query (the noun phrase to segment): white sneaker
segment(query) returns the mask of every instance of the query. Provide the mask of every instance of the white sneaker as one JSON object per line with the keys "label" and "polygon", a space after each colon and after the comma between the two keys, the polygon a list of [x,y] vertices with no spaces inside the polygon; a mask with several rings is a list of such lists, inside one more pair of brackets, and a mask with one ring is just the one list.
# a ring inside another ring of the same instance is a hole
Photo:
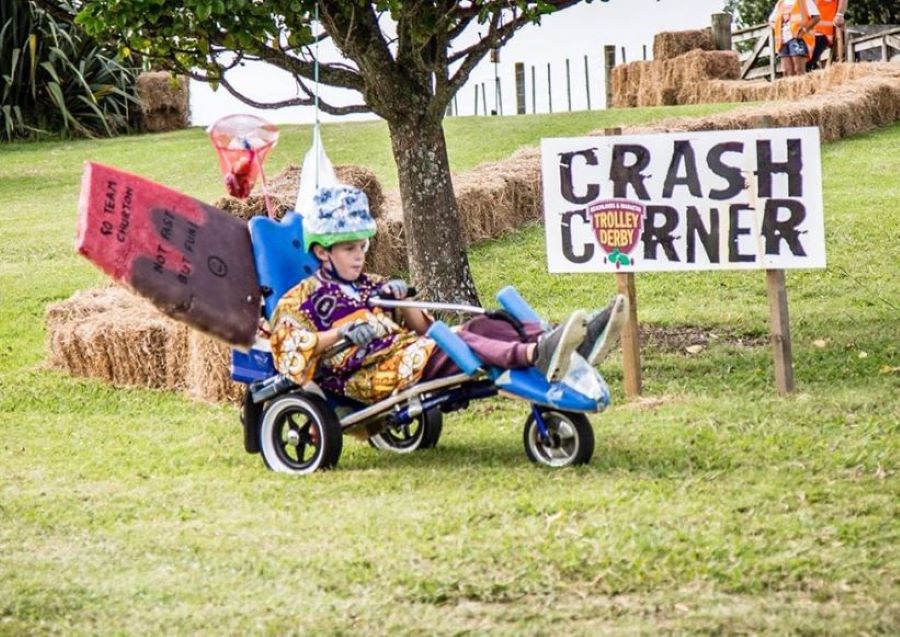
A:
{"label": "white sneaker", "polygon": [[604,360],[617,343],[622,329],[628,317],[628,298],[624,295],[618,294],[606,308],[593,316],[588,323],[585,338],[579,346],[577,352],[592,366],[596,366]]}
{"label": "white sneaker", "polygon": [[540,338],[536,346],[535,365],[538,370],[542,372],[549,382],[557,382],[567,373],[570,363],[571,355],[585,337],[587,326],[587,317],[584,311],[577,310],[568,316],[565,322]]}

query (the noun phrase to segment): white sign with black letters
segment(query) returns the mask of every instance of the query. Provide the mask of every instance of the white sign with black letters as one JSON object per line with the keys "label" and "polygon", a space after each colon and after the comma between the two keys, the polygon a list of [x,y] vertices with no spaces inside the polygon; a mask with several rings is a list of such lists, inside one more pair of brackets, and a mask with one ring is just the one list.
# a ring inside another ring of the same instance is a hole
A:
{"label": "white sign with black letters", "polygon": [[812,127],[547,139],[542,140],[542,168],[548,264],[550,272],[618,272],[814,268],[826,267],[819,130]]}

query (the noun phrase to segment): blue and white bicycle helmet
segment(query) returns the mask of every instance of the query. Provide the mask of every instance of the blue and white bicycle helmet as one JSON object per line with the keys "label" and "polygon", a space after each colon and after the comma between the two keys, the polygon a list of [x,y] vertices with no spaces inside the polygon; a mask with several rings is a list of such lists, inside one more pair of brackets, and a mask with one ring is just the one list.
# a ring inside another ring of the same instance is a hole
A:
{"label": "blue and white bicycle helmet", "polygon": [[313,212],[303,217],[303,230],[305,247],[307,251],[316,243],[328,248],[338,243],[372,238],[376,233],[376,224],[370,213],[367,196],[358,188],[345,185],[320,187],[315,194]]}

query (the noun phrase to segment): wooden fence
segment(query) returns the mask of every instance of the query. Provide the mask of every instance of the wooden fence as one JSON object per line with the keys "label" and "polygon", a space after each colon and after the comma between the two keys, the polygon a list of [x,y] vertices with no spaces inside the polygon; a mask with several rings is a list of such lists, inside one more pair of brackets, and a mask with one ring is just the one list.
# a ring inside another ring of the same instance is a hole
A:
{"label": "wooden fence", "polygon": [[[764,78],[772,81],[780,75],[777,58],[774,52],[774,34],[767,23],[732,31],[730,13],[719,12],[711,15],[711,28],[716,48],[722,50],[736,49],[741,63],[740,79],[749,80]],[[865,34],[851,26],[842,32],[835,50],[840,51],[835,58],[851,62],[874,61],[900,61],[900,26],[888,25],[878,33]],[[530,104],[532,114],[538,111],[538,93],[546,92],[547,112],[554,112],[553,87],[559,77],[552,72],[550,62],[546,66],[546,87],[543,86],[544,69],[531,65],[530,71],[523,62],[515,62],[514,69],[515,113],[525,114]],[[474,115],[504,114],[498,66],[499,52],[492,52],[491,60],[494,67],[494,81],[474,82]],[[618,63],[626,63],[625,48],[607,44],[603,47],[601,60],[602,72],[594,86],[600,85],[601,77],[605,82],[606,105],[611,103],[611,69]],[[565,106],[571,111],[573,107],[573,84],[579,84],[582,60],[564,60]],[[590,68],[594,65],[585,54],[583,58],[584,94],[588,111],[592,108]],[[447,111],[447,116],[460,114],[455,96]],[[832,50],[827,48],[822,58],[824,64],[831,64]],[[493,83],[493,106],[488,105],[489,87]],[[648,49],[644,44],[642,58],[647,60]]]}
{"label": "wooden fence", "polygon": [[[777,60],[774,54],[774,34],[767,23],[737,30],[732,33],[732,41],[739,54],[741,63],[741,79],[750,80],[760,78],[775,79],[778,73]],[[851,62],[870,61],[889,61],[900,55],[900,27],[894,26],[883,31],[869,35],[854,35],[852,27],[840,34],[835,50],[839,52],[837,57]],[[831,62],[832,50],[828,49],[823,56],[823,62],[827,64]],[[846,41],[845,48],[842,41]]]}
{"label": "wooden fence", "polygon": [[852,39],[848,43],[848,60],[852,62],[858,61],[868,53],[876,51],[880,54],[871,58],[881,61],[889,61],[900,55],[900,25],[878,33]]}

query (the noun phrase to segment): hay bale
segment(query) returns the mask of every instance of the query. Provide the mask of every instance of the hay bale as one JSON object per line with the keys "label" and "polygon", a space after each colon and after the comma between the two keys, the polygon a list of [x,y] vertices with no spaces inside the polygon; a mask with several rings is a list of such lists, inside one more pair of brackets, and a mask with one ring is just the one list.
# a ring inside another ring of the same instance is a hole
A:
{"label": "hay bale", "polygon": [[370,248],[366,258],[366,266],[369,271],[384,275],[403,274],[409,270],[406,240],[403,225],[403,219],[402,206],[399,191],[395,190],[385,194],[384,207],[383,213],[376,218],[377,233],[370,243]]}
{"label": "hay bale", "polygon": [[805,96],[744,107],[725,113],[699,118],[675,118],[661,121],[651,126],[629,127],[625,132],[632,134],[684,131],[744,129],[766,127],[819,126],[823,140],[829,141],[879,128],[900,120],[900,68],[890,63],[855,65],[868,68],[863,72],[836,68],[830,75],[827,69],[818,78],[812,77],[800,82],[787,82],[785,88],[771,87],[771,95],[797,95],[804,91],[815,91]]}
{"label": "hay bale", "polygon": [[692,51],[674,60],[670,60],[663,63],[667,83],[688,82],[705,82],[711,80],[734,80],[740,78],[740,64],[738,54],[733,51]]}
{"label": "hay bale", "polygon": [[189,92],[189,82],[185,76],[176,76],[164,71],[140,73],[136,81],[136,93],[141,105],[141,129],[150,132],[163,132],[188,128],[190,121]]}
{"label": "hay bale", "polygon": [[730,51],[716,51],[694,50],[675,58],[649,62],[640,61],[614,67],[612,74],[613,106],[619,107],[672,105],[699,102],[707,90],[709,81],[737,79],[740,75],[740,63],[737,53]]}
{"label": "hay bale", "polygon": [[715,44],[710,27],[705,29],[673,32],[662,32],[655,35],[653,45],[653,58],[657,61],[670,60],[696,49],[710,51],[715,50]]}
{"label": "hay bale", "polygon": [[618,65],[613,68],[611,74],[612,96],[612,102],[611,107],[628,108],[637,106],[637,101],[638,87],[640,83],[640,78],[645,66],[651,64],[648,62],[634,62],[630,63]]}
{"label": "hay bale", "polygon": [[654,106],[661,104],[661,96],[663,88],[664,68],[659,64],[652,62],[648,62],[646,67],[642,70],[637,89],[637,103],[639,107],[648,106]]}
{"label": "hay bale", "polygon": [[468,173],[455,178],[454,183],[462,233],[466,245],[490,237],[497,224],[502,225],[508,220],[510,209],[505,176],[495,165],[481,164],[479,174]]}
{"label": "hay bale", "polygon": [[663,73],[660,83],[663,91],[668,91],[674,93],[674,101],[660,103],[665,105],[701,103],[711,81],[736,80],[740,75],[740,63],[737,53],[730,51],[693,51],[674,60],[669,60],[662,63]]}
{"label": "hay bale", "polygon": [[482,240],[496,238],[505,233],[540,219],[542,214],[542,198],[539,148],[526,148],[516,152],[506,160],[481,164],[471,171],[454,177],[454,185],[464,237],[467,244]]}
{"label": "hay bale", "polygon": [[[506,160],[482,164],[462,175],[452,175],[463,237],[466,244],[494,238],[542,218],[542,197],[539,148],[525,148],[514,153]],[[408,261],[403,223],[402,205],[399,192],[395,190],[385,194],[384,213],[375,220],[379,230],[371,245],[367,258],[367,267],[373,272],[388,274],[408,271]]]}
{"label": "hay bale", "polygon": [[191,397],[212,402],[239,401],[244,387],[230,379],[230,346],[163,315],[145,300],[118,286],[78,292],[69,299],[49,306],[46,315],[51,366],[77,376],[97,378],[116,386],[132,386],[157,389],[182,390]]}
{"label": "hay bale", "polygon": [[230,369],[231,347],[196,330],[189,330],[187,337],[187,359],[185,369],[185,390],[188,396],[208,402],[238,402],[242,399],[245,386],[232,380]]}
{"label": "hay bale", "polygon": [[99,312],[116,309],[129,309],[133,307],[136,297],[123,287],[109,286],[104,288],[81,291],[77,292],[68,300],[51,304],[45,308],[45,324],[49,332],[56,330],[58,326],[75,320],[79,320]]}
{"label": "hay bale", "polygon": [[[374,172],[365,167],[353,165],[335,165],[335,172],[339,181],[361,189],[368,197],[372,214],[376,219],[382,214],[385,199],[383,189]],[[276,216],[280,218],[288,211],[294,209],[299,186],[301,169],[295,165],[289,165],[274,177],[268,180],[268,190],[276,211]],[[248,220],[254,216],[267,214],[265,200],[258,187],[256,193],[244,200],[228,196],[217,199],[213,205],[240,219]]]}
{"label": "hay bale", "polygon": [[887,81],[896,75],[890,70],[898,68],[891,64],[831,64],[827,69],[795,77],[783,78],[774,83],[763,80],[745,81],[736,79],[739,75],[739,62],[736,54],[728,51],[694,51],[673,60],[631,63],[613,69],[613,105],[617,107],[731,102],[778,101],[796,101],[811,95],[831,94],[865,77],[880,77]]}
{"label": "hay bale", "polygon": [[183,386],[187,327],[160,314],[151,304],[118,286],[76,293],[68,300],[53,304],[45,312],[51,366],[68,372],[74,375],[101,379],[117,386],[133,386],[161,389],[174,389]]}
{"label": "hay bale", "polygon": [[362,190],[367,196],[372,216],[377,219],[383,215],[385,203],[385,196],[382,186],[375,173],[366,167],[354,165],[337,165],[335,169],[336,176],[340,182],[352,185]]}

